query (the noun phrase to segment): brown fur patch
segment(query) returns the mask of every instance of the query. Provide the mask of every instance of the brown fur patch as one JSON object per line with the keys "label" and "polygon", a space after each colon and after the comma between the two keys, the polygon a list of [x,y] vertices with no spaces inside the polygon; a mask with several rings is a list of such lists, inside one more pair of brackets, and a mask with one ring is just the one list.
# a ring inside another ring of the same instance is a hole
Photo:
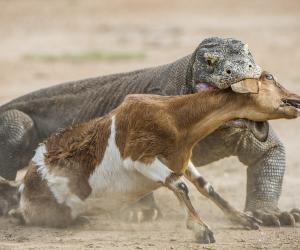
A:
{"label": "brown fur patch", "polygon": [[166,109],[167,107],[163,102],[166,97],[151,95],[130,95],[125,100],[121,106],[116,111],[116,143],[119,149],[123,159],[129,157],[134,161],[140,161],[146,163],[151,163],[156,156],[165,158],[168,155],[172,154],[177,142],[178,132],[173,124],[173,117],[168,114]]}
{"label": "brown fur patch", "polygon": [[56,227],[64,227],[70,224],[72,220],[69,208],[65,205],[58,204],[54,196],[51,191],[50,191],[46,181],[42,179],[40,175],[37,171],[37,167],[35,167],[32,162],[24,178],[23,182],[25,187],[22,193],[21,202],[22,210],[22,214],[26,222],[29,221],[30,224],[43,226],[44,225]]}
{"label": "brown fur patch", "polygon": [[227,102],[228,95],[225,100],[219,100],[222,95],[224,98],[224,92],[217,91],[215,92],[205,93],[182,96],[174,96],[170,97],[153,95],[129,95],[119,107],[116,111],[116,128],[117,132],[116,137],[116,142],[123,158],[129,157],[134,161],[138,160],[145,163],[151,163],[156,156],[166,163],[175,173],[179,174],[184,172],[192,153],[194,142],[190,140],[190,131],[195,123],[207,116],[211,111],[208,107],[212,105],[218,107],[222,101]]}
{"label": "brown fur patch", "polygon": [[71,190],[83,200],[91,193],[91,187],[89,186],[88,179],[95,169],[96,166],[101,163],[106,149],[108,140],[110,133],[111,120],[110,116],[106,116],[101,118],[69,128],[49,138],[45,143],[47,151],[45,161],[50,172],[56,175],[64,176],[68,177],[70,181],[69,184]]}

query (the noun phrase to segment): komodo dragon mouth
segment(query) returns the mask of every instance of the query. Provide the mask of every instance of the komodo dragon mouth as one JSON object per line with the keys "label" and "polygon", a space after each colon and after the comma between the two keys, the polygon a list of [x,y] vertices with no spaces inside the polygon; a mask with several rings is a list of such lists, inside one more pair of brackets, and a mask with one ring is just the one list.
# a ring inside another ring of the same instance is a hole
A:
{"label": "komodo dragon mouth", "polygon": [[[235,119],[225,123],[225,124],[220,127],[222,128],[231,127],[239,129],[249,129],[254,135],[258,140],[263,142],[267,140],[268,135],[269,131],[269,126],[268,122],[255,122],[250,120],[244,119]],[[219,89],[215,84],[211,83],[196,82],[196,85],[195,85],[197,92],[208,91],[214,91]],[[296,102],[291,102],[294,103]]]}
{"label": "komodo dragon mouth", "polygon": [[197,92],[208,91],[217,90],[218,88],[215,84],[211,83],[208,83],[196,82],[196,88]]}

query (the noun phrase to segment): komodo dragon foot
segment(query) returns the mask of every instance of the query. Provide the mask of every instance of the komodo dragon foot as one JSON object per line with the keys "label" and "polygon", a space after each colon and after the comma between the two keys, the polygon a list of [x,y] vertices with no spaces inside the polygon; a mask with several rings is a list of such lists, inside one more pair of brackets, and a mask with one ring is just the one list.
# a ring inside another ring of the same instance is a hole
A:
{"label": "komodo dragon foot", "polygon": [[267,208],[261,208],[263,209],[259,209],[249,212],[258,219],[262,221],[262,225],[265,226],[275,227],[284,226],[295,226],[296,222],[300,223],[300,209],[293,209],[289,212],[285,211],[281,211],[280,209],[276,208],[271,208],[265,209]]}
{"label": "komodo dragon foot", "polygon": [[10,210],[16,208],[19,202],[19,196],[20,198],[18,191],[19,183],[14,181],[9,181],[5,179],[0,176],[0,216],[6,216]]}
{"label": "komodo dragon foot", "polygon": [[135,222],[140,223],[150,221],[154,221],[162,217],[162,214],[159,208],[156,204],[153,194],[151,194],[144,197],[132,205],[125,209],[121,211],[120,215],[121,219],[126,221],[129,222]]}

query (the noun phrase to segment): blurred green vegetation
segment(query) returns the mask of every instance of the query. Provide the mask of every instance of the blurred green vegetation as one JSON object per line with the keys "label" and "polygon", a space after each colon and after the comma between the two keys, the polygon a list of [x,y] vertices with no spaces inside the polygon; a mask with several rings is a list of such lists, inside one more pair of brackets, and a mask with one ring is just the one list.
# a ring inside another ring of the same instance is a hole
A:
{"label": "blurred green vegetation", "polygon": [[33,53],[25,55],[24,58],[28,60],[52,61],[70,61],[74,62],[93,61],[109,61],[132,60],[141,60],[146,58],[146,54],[143,52],[129,51],[123,52],[119,51],[105,51],[91,50],[93,51],[88,51],[69,53],[71,52],[58,54],[42,53]]}

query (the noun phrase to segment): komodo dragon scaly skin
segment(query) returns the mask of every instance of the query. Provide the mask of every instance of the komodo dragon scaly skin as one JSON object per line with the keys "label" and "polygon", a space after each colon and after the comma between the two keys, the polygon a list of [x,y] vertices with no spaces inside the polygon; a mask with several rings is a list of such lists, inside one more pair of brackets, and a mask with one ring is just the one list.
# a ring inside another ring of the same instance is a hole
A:
{"label": "komodo dragon scaly skin", "polygon": [[[92,118],[104,115],[117,106],[128,93],[150,93],[168,95],[188,94],[196,91],[194,83],[212,83],[219,88],[226,88],[231,84],[245,78],[258,78],[262,70],[255,63],[246,44],[234,39],[210,38],[203,40],[193,54],[166,65],[125,73],[117,74],[71,82],[40,90],[13,100],[0,108],[0,175],[11,180],[15,178],[17,170],[25,167],[31,158],[38,143],[53,133],[72,124],[88,120]],[[231,155],[237,155],[240,160],[248,166],[248,177],[246,210],[252,211],[268,225],[279,223],[278,218],[283,218],[280,222],[286,224],[293,224],[294,218],[289,212],[285,217],[277,210],[277,203],[280,195],[285,166],[285,158],[284,147],[271,128],[264,138],[260,134],[260,130],[267,131],[265,125],[260,129],[258,122],[251,131],[243,126],[237,128],[231,126],[221,128],[200,143],[193,155],[193,160],[198,167]],[[146,200],[153,200],[151,194]],[[153,208],[157,208],[155,204],[150,202]],[[298,213],[294,213],[297,218]]]}

